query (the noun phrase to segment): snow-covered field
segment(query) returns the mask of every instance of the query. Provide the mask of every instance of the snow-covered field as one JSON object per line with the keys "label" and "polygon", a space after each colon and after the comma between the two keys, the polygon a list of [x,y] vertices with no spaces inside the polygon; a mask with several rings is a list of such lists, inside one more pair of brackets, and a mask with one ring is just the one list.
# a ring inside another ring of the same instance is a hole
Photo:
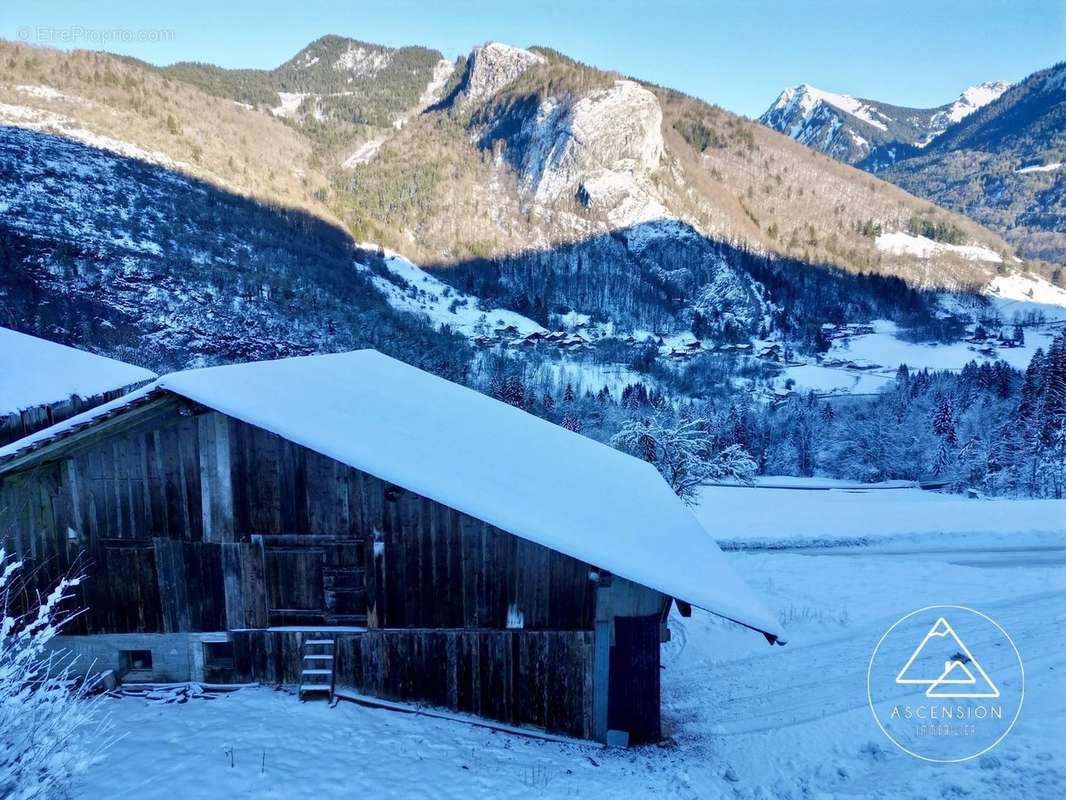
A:
{"label": "snow-covered field", "polygon": [[983,261],[995,263],[1003,262],[1002,256],[987,247],[975,245],[955,245],[938,242],[923,236],[902,232],[893,232],[877,235],[876,244],[878,250],[896,255],[909,255],[924,259],[931,258],[943,253],[950,253],[972,261]]}
{"label": "snow-covered field", "polygon": [[[791,634],[789,646],[769,647],[761,636],[697,610],[691,619],[671,619],[674,638],[664,648],[663,694],[664,744],[626,750],[525,738],[446,720],[357,706],[299,703],[292,694],[265,688],[247,689],[212,700],[194,699],[180,706],[129,698],[106,702],[122,738],[79,787],[78,798],[330,798],[371,796],[380,798],[643,797],[682,798],[992,798],[1002,800],[1061,797],[1066,793],[1066,655],[1060,643],[1066,616],[1066,564],[1053,556],[1066,542],[1066,504],[965,500],[897,488],[849,492],[838,486],[835,490],[709,488],[697,513],[724,538],[721,521],[730,521],[736,539],[755,539],[760,531],[777,529],[779,538],[880,527],[883,543],[904,532],[908,555],[852,548],[811,554],[766,550],[730,553],[730,561],[773,606]],[[1019,722],[1000,746],[981,758],[950,765],[924,763],[900,752],[880,733],[867,707],[865,676],[871,651],[886,628],[903,614],[929,604],[970,605],[992,616],[1010,632],[1026,663],[1026,700]],[[937,540],[916,535],[952,531],[956,546],[990,555],[980,566],[960,566],[953,555],[938,552]],[[1000,562],[981,531],[1008,536],[1016,546],[1051,558]]]}
{"label": "snow-covered field", "polygon": [[[950,343],[912,342],[900,337],[898,325],[888,320],[872,320],[873,332],[836,340],[824,359],[832,365],[813,363],[786,367],[774,382],[777,389],[783,388],[786,381],[792,380],[797,391],[811,390],[824,394],[873,394],[892,381],[898,365],[905,364],[912,369],[959,370],[968,363],[1001,360],[1024,371],[1038,347],[1046,350],[1066,319],[1066,291],[1041,278],[1020,274],[995,277],[989,285],[987,293],[996,312],[1006,325],[1035,314],[1042,314],[1047,324],[1025,327],[1025,343],[1020,347],[996,348],[990,353],[981,352],[982,346],[964,341]],[[946,299],[945,307],[955,312],[967,310]],[[833,362],[844,362],[861,366],[861,370]]]}
{"label": "snow-covered field", "polygon": [[982,546],[1007,546],[1016,541],[1031,542],[1034,537],[1046,545],[1050,537],[1066,549],[1066,501],[1035,499],[1009,500],[971,499],[962,495],[927,491],[918,488],[883,485],[876,489],[858,489],[844,482],[785,478],[797,486],[828,486],[828,490],[799,490],[781,487],[783,480],[763,477],[759,480],[776,488],[714,486],[703,488],[696,514],[706,529],[720,542],[728,546],[795,547],[896,542],[909,545],[919,540],[924,546],[964,546],[978,536]]}
{"label": "snow-covered field", "polygon": [[[396,309],[424,316],[436,327],[447,325],[464,336],[489,335],[498,327],[514,326],[521,336],[537,331],[544,332],[543,327],[528,318],[513,311],[502,309],[480,310],[478,298],[455,289],[431,275],[397,253],[384,250],[384,263],[397,281],[392,281],[373,272],[367,267],[357,264],[357,268],[366,271],[374,284],[384,295],[389,304]],[[370,249],[377,245],[365,244]]]}
{"label": "snow-covered field", "polygon": [[812,390],[820,394],[848,394],[857,395],[877,393],[894,380],[891,376],[877,372],[868,372],[850,369],[823,366],[818,364],[805,364],[801,365],[786,367],[775,383],[782,387],[787,380],[792,380],[797,390]]}

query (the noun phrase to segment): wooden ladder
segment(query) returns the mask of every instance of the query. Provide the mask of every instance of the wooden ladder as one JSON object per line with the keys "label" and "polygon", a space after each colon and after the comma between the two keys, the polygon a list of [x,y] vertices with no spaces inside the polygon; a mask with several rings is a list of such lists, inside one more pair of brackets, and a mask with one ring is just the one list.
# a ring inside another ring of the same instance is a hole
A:
{"label": "wooden ladder", "polygon": [[332,700],[334,683],[334,652],[335,640],[331,638],[315,638],[304,639],[302,646],[302,669],[298,696],[301,701],[311,699],[323,699]]}

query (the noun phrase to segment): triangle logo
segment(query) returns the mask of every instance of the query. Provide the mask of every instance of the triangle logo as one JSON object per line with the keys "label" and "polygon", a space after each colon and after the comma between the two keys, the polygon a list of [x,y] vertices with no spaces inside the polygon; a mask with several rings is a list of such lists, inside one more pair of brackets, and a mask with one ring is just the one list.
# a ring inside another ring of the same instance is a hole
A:
{"label": "triangle logo", "polygon": [[[951,699],[999,698],[1000,692],[962,639],[958,635],[944,617],[939,617],[897,674],[895,682],[901,685],[926,685],[925,696],[930,698]],[[933,655],[938,651],[954,650],[952,655],[943,658]]]}

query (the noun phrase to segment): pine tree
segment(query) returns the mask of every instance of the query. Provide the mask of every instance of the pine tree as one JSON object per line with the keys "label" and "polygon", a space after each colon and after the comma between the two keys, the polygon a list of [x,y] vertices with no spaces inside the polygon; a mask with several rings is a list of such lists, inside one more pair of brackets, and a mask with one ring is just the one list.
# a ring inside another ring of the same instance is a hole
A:
{"label": "pine tree", "polygon": [[821,414],[822,419],[825,423],[830,424],[833,422],[835,415],[831,404],[827,401],[823,406]]}
{"label": "pine tree", "polygon": [[954,446],[957,441],[957,436],[955,422],[950,402],[945,396],[940,396],[932,421],[933,432],[939,436],[950,446]]}

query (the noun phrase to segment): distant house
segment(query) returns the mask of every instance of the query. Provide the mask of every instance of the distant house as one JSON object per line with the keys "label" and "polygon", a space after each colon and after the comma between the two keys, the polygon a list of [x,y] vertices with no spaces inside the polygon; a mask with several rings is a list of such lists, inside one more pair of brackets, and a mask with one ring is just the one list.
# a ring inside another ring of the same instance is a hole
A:
{"label": "distant house", "polygon": [[344,694],[421,703],[600,741],[659,739],[660,648],[671,604],[700,607],[779,640],[782,629],[651,465],[475,392],[369,350],[193,370],[165,376],[133,393],[0,449],[0,531],[43,588],[87,554],[91,571],[81,601],[87,610],[59,644],[130,680],[283,683],[299,685],[303,698]]}
{"label": "distant house", "polygon": [[774,343],[763,347],[758,352],[758,357],[762,359],[776,361],[781,360],[782,352],[781,348],[779,344]]}
{"label": "distant house", "polygon": [[124,394],[157,377],[151,371],[108,358],[0,327],[0,445],[3,445]]}

